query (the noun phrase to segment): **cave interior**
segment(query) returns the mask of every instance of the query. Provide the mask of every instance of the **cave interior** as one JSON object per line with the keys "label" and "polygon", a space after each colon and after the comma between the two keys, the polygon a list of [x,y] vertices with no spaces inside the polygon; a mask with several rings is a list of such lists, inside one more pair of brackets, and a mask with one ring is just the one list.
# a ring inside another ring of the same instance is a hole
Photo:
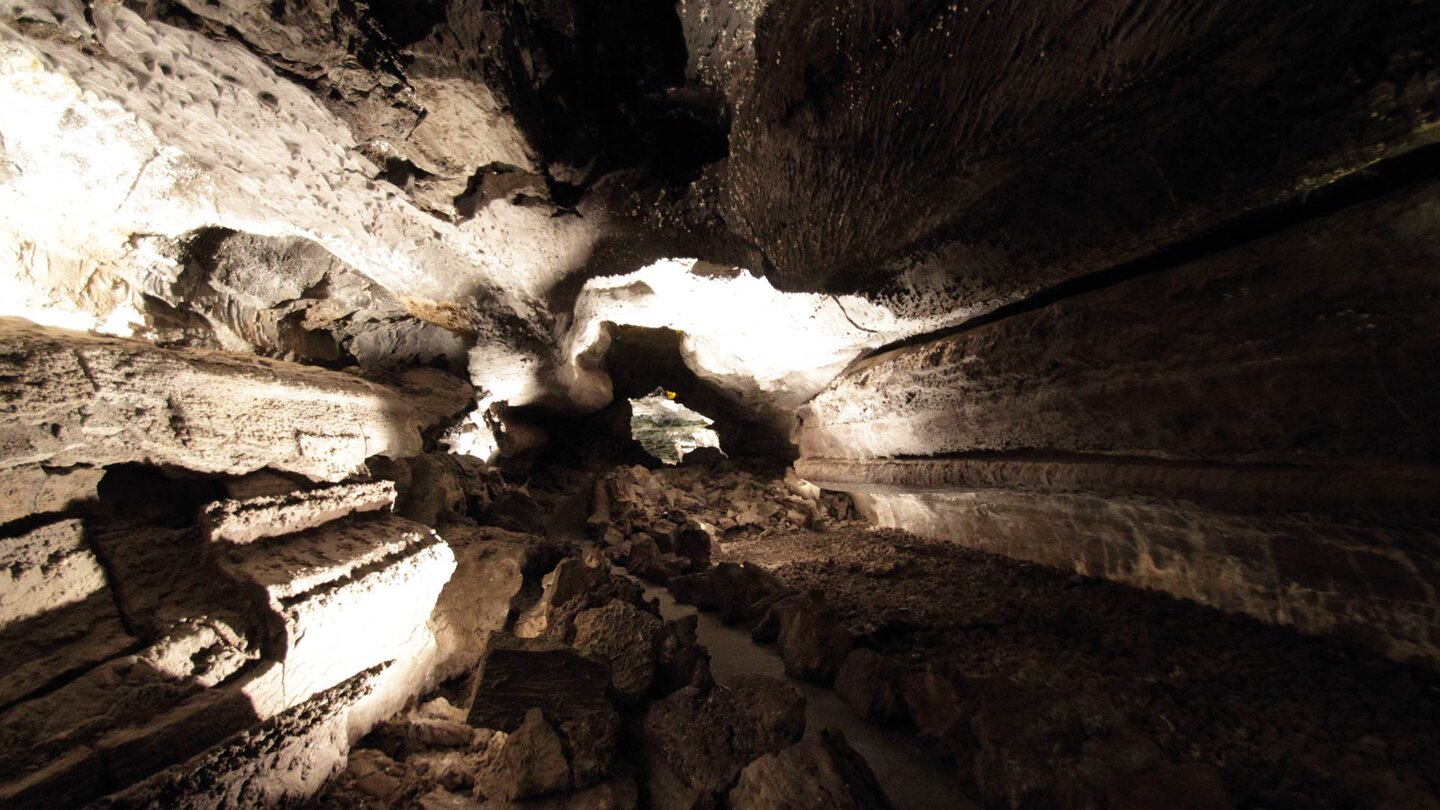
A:
{"label": "cave interior", "polygon": [[1440,810],[1440,0],[962,0],[418,0],[11,0],[0,6],[0,746],[0,807],[417,809],[424,810],[1226,810]]}

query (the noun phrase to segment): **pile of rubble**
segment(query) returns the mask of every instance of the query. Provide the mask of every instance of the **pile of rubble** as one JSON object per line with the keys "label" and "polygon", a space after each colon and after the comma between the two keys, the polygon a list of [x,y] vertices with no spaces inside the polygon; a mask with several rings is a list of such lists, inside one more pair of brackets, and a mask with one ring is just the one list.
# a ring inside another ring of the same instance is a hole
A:
{"label": "pile of rubble", "polygon": [[[989,807],[1111,808],[1184,807],[1223,810],[1231,806],[1217,769],[1200,763],[1174,764],[1104,695],[1043,688],[1002,677],[967,678],[933,662],[917,661],[872,648],[904,629],[905,619],[897,617],[893,626],[868,626],[830,600],[836,596],[779,577],[789,547],[862,549],[874,547],[872,526],[843,521],[839,503],[790,475],[783,482],[731,471],[721,475],[683,468],[653,472],[635,467],[618,469],[596,484],[591,525],[604,554],[639,575],[665,585],[678,602],[716,611],[723,622],[747,627],[756,642],[774,643],[788,676],[832,688],[858,715],[877,724],[907,728],[957,765],[972,795]],[[889,585],[904,559],[879,555],[851,561],[863,575]]]}
{"label": "pile of rubble", "polygon": [[589,527],[609,557],[643,578],[662,584],[674,576],[705,569],[710,564],[712,544],[769,533],[805,529],[824,529],[855,516],[848,496],[820,492],[817,488],[788,474],[784,479],[768,478],[740,469],[703,449],[687,456],[687,466],[650,470],[640,465],[622,467],[595,481]]}
{"label": "pile of rubble", "polygon": [[316,802],[326,808],[418,807],[427,810],[538,808],[601,810],[718,808],[830,807],[875,810],[891,806],[868,767],[839,734],[826,730],[805,740],[804,696],[792,686],[770,677],[741,676],[719,685],[710,676],[707,652],[695,642],[696,617],[665,621],[632,580],[611,573],[598,562],[565,557],[544,577],[541,597],[518,614],[510,630],[493,634],[468,687],[468,707],[460,708],[442,695],[382,724],[351,753],[348,765]]}

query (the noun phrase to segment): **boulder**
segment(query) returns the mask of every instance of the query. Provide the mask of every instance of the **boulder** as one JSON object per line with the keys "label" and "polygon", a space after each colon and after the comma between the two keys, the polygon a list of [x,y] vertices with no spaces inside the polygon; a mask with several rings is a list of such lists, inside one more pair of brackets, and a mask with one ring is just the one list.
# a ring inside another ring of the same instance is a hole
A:
{"label": "boulder", "polygon": [[600,712],[574,712],[559,723],[558,729],[565,742],[572,769],[573,785],[576,789],[592,786],[608,778],[612,773],[620,746],[621,722],[619,714],[613,708]]}
{"label": "boulder", "polygon": [[664,621],[657,642],[657,666],[652,691],[656,696],[663,696],[687,686],[709,688],[708,652],[697,643],[698,616],[692,614],[679,619]]}
{"label": "boulder", "polygon": [[378,457],[367,459],[367,467],[372,476],[392,480],[396,493],[394,511],[401,516],[427,526],[438,526],[467,513],[467,498],[450,465],[443,460],[444,454],[428,454],[396,459]]}
{"label": "boulder", "polygon": [[718,447],[701,447],[684,454],[680,462],[682,466],[704,469],[714,469],[722,465],[728,460],[724,453]]}
{"label": "boulder", "polygon": [[445,680],[472,671],[479,662],[491,634],[503,629],[522,592],[526,570],[537,550],[529,536],[513,534],[500,529],[454,523],[444,529],[444,539],[454,554],[457,566],[454,574],[441,591],[430,619],[437,646],[436,679]]}
{"label": "boulder", "polygon": [[407,788],[406,767],[378,749],[361,749],[350,753],[343,776],[353,787],[354,792],[387,805],[399,804]]}
{"label": "boulder", "polygon": [[507,489],[496,496],[478,519],[482,524],[495,526],[517,532],[533,534],[544,534],[542,509],[528,493],[517,489]]}
{"label": "boulder", "polygon": [[440,749],[469,749],[474,739],[477,730],[464,721],[463,710],[458,719],[446,719],[413,715],[383,721],[366,737],[367,746],[382,751],[396,760],[405,760],[413,754]]}
{"label": "boulder", "polygon": [[658,645],[662,624],[659,618],[628,603],[613,599],[601,607],[582,611],[575,617],[573,644],[582,654],[608,665],[614,690],[628,699],[636,700],[648,692],[655,677]]}
{"label": "boulder", "polygon": [[818,734],[777,753],[764,755],[746,766],[729,795],[729,807],[733,810],[811,810],[816,807],[831,810],[890,810],[892,805],[867,763],[848,743],[842,733],[825,728]]}
{"label": "boulder", "polygon": [[645,580],[657,584],[664,585],[693,569],[693,563],[690,559],[667,553],[659,553],[640,560],[631,562],[630,567],[631,571]]}
{"label": "boulder", "polygon": [[698,567],[702,568],[710,564],[716,529],[703,521],[691,519],[687,521],[674,532],[673,550],[676,555],[690,560]]}
{"label": "boulder", "polygon": [[780,680],[754,675],[735,677],[728,685],[717,685],[706,694],[693,687],[684,688],[655,703],[645,714],[642,725],[642,743],[646,769],[644,791],[649,805],[657,810],[717,807],[744,767],[763,754],[774,753],[799,740],[805,731],[804,696],[796,689]]}
{"label": "boulder", "polygon": [[[540,797],[518,802],[492,800],[479,805],[480,810],[634,810],[637,806],[637,789],[633,779],[623,778],[603,783],[590,788],[566,794]],[[434,810],[451,810],[442,805]]]}
{"label": "boulder", "polygon": [[514,634],[522,638],[546,638],[554,641],[568,642],[573,634],[575,615],[586,609],[603,605],[614,598],[633,604],[642,603],[643,590],[627,578],[615,576],[602,568],[573,557],[561,559],[542,580],[542,594],[538,601],[525,611],[515,623]]}
{"label": "boulder", "polygon": [[869,649],[859,648],[850,652],[837,672],[834,682],[834,690],[850,708],[863,718],[879,724],[892,723],[904,717],[906,712],[902,682],[903,670],[897,663]]}
{"label": "boulder", "polygon": [[1065,694],[1015,685],[995,684],[988,689],[971,723],[978,752],[974,761],[975,784],[986,805],[1017,807],[1049,807],[1061,810],[1102,807],[1112,776],[1117,773],[1149,770],[1163,763],[1160,752],[1154,743],[1129,724],[1123,714],[1104,695],[1083,693]]}
{"label": "boulder", "polygon": [[776,600],[753,633],[759,640],[769,638],[772,632],[789,676],[829,686],[852,647],[852,639],[840,622],[815,596],[796,596]]}
{"label": "boulder", "polygon": [[564,791],[570,786],[570,769],[560,735],[546,722],[543,712],[537,707],[527,711],[520,725],[493,745],[499,744],[499,752],[492,755],[475,776],[475,792],[477,796],[508,801]]}
{"label": "boulder", "polygon": [[769,571],[748,562],[741,564],[722,562],[703,572],[674,578],[668,585],[677,602],[718,610],[722,621],[729,623],[740,621],[754,621],[762,617],[767,609],[766,602],[788,589]]}
{"label": "boulder", "polygon": [[942,664],[931,661],[918,671],[905,674],[900,681],[906,711],[919,734],[930,741],[945,743],[942,747],[952,747],[955,742],[970,735],[970,724],[989,685],[986,681],[968,677],[952,671]]}

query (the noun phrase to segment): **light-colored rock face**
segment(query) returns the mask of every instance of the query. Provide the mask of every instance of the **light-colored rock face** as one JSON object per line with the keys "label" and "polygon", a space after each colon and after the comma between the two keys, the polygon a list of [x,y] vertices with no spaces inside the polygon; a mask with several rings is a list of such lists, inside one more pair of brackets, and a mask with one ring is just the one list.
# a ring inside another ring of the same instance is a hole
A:
{"label": "light-colored rock face", "polygon": [[96,500],[96,488],[103,474],[103,470],[92,468],[50,469],[36,465],[10,468],[0,471],[0,525],[32,515],[59,512]]}
{"label": "light-colored rock face", "polygon": [[[354,133],[313,98],[241,47],[159,22],[151,22],[120,6],[99,8],[92,30],[78,5],[57,4],[71,38],[29,39],[7,28],[5,100],[11,111],[4,133],[9,171],[6,187],[10,228],[51,252],[123,265],[131,233],[176,236],[199,227],[220,226],[261,234],[306,236],[399,295],[423,302],[454,302],[460,289],[481,289],[531,312],[540,273],[486,257],[488,220],[463,230],[420,211],[396,187],[375,181],[382,171],[358,151]],[[538,211],[525,223],[554,231],[547,247],[565,251],[564,221],[550,225]],[[54,13],[41,4],[18,16],[42,20]],[[70,147],[58,155],[51,150],[56,132],[64,132]],[[555,258],[540,248],[536,241],[528,261]],[[100,57],[79,47],[92,37]],[[515,157],[507,146],[497,156]]]}
{"label": "light-colored rock face", "polygon": [[4,571],[0,589],[0,627],[84,600],[94,594],[108,589],[105,577],[95,556],[84,542],[82,523],[75,519],[42,526],[22,535],[0,539],[0,570]]}
{"label": "light-colored rock face", "polygon": [[286,535],[317,527],[350,514],[387,510],[395,505],[395,488],[393,482],[382,481],[369,484],[338,485],[276,496],[265,496],[244,500],[228,500],[215,503],[205,509],[200,517],[210,540],[243,544],[266,538]]}
{"label": "light-colored rock face", "polygon": [[190,353],[154,349],[149,344],[39,328],[14,319],[0,320],[0,344],[8,415],[0,430],[0,466],[41,463],[60,466],[136,462],[171,464],[201,472],[243,474],[267,467],[302,474],[318,480],[339,480],[362,469],[365,458],[375,455],[407,455],[420,451],[419,412],[394,392],[352,376],[306,367],[216,353]]}
{"label": "light-colored rock face", "polygon": [[1202,258],[1039,305],[987,324],[889,351],[855,365],[803,408],[798,474],[823,486],[849,490],[878,522],[975,547],[1160,590],[1314,632],[1336,632],[1402,659],[1438,660],[1434,608],[1437,431],[1435,322],[1437,186],[1424,182],[1406,191],[1329,214]]}

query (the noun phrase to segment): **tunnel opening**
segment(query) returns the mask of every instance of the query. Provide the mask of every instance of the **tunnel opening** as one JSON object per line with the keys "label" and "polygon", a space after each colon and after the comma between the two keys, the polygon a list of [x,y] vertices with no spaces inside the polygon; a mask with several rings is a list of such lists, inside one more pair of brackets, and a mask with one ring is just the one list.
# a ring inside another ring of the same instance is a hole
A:
{"label": "tunnel opening", "polygon": [[687,463],[683,457],[669,463],[661,457],[674,455],[675,447],[649,452],[635,432],[636,401],[646,401],[640,410],[641,434],[663,443],[656,419],[661,407],[670,415],[670,406],[651,407],[649,397],[659,391],[663,400],[700,417],[682,417],[687,426],[672,425],[676,439],[698,427],[709,432],[703,440],[685,439],[682,444],[694,441],[696,447],[713,447],[715,451],[687,449],[682,455],[695,464],[710,464],[725,460],[778,475],[795,459],[795,449],[788,436],[788,425],[758,403],[752,403],[715,382],[699,376],[685,363],[684,333],[673,329],[608,324],[611,339],[597,366],[608,374],[612,392],[611,402],[595,412],[580,414],[545,406],[498,407],[500,455],[496,463],[511,474],[523,477],[532,472],[571,467],[599,468],[617,464],[653,467],[671,463]]}
{"label": "tunnel opening", "polygon": [[646,396],[629,400],[631,411],[630,425],[632,437],[650,454],[666,465],[678,465],[686,455],[702,448],[713,448],[719,451],[719,435],[709,427],[714,424],[714,420],[675,401],[676,392],[658,388]]}

